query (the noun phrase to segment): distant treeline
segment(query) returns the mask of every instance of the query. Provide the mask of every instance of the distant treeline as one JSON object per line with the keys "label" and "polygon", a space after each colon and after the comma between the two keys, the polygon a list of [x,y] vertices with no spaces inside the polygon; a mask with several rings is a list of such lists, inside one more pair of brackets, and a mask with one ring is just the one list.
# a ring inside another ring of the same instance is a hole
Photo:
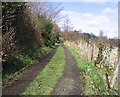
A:
{"label": "distant treeline", "polygon": [[101,44],[105,44],[111,46],[119,47],[120,49],[120,39],[109,38],[109,39],[105,36],[95,36],[95,35],[91,33],[92,34],[86,33],[82,33],[74,31],[75,32],[70,31],[68,32],[62,32],[61,35],[64,41],[67,40],[76,42],[81,41],[86,42],[91,44],[92,43],[97,44],[95,45],[99,45],[101,42]]}

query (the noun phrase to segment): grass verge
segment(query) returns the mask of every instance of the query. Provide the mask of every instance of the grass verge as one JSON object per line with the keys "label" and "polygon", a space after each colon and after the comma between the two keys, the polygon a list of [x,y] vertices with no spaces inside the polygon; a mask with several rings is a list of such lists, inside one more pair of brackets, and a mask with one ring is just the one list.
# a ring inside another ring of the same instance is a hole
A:
{"label": "grass verge", "polygon": [[91,62],[85,61],[84,57],[81,55],[80,54],[75,48],[67,47],[72,54],[74,55],[75,59],[77,62],[77,66],[82,72],[85,79],[84,94],[87,95],[116,95],[115,91],[112,90],[107,88],[107,85],[105,77],[105,69],[98,69],[93,62]]}
{"label": "grass verge", "polygon": [[30,50],[27,54],[25,53],[16,55],[16,56],[12,61],[10,64],[6,65],[6,66],[3,71],[2,74],[2,80],[3,88],[4,88],[12,83],[19,78],[22,73],[24,70],[25,69],[29,66],[34,64],[38,63],[41,58],[42,58],[51,51],[51,48],[47,47],[42,47],[38,49],[33,51],[34,50]]}
{"label": "grass verge", "polygon": [[60,48],[59,46],[55,54],[48,64],[46,66],[38,75],[34,81],[29,85],[24,93],[21,94],[24,95],[50,95],[59,79],[63,74],[65,63],[65,56],[63,47],[60,46]]}

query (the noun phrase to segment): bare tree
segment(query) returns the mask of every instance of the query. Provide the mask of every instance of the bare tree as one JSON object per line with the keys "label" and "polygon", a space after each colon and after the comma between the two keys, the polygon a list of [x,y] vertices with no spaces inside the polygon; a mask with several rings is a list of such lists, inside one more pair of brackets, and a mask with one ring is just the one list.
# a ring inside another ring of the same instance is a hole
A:
{"label": "bare tree", "polygon": [[66,19],[65,17],[63,21],[64,23],[64,32],[69,32],[72,28],[72,24],[69,18],[67,16]]}
{"label": "bare tree", "polygon": [[67,17],[65,18],[64,18],[63,22],[64,28],[63,26],[64,31],[66,34],[65,33],[66,39],[64,40],[67,40],[67,34],[72,28],[72,24],[69,18]]}
{"label": "bare tree", "polygon": [[99,37],[103,37],[104,34],[103,30],[100,30],[99,35]]}
{"label": "bare tree", "polygon": [[35,2],[28,3],[28,5],[32,11],[38,15],[38,16],[41,15],[39,16],[44,16],[50,19],[51,20],[56,20],[58,17],[59,19],[63,17],[60,17],[60,13],[63,9],[63,7],[61,7],[61,3],[57,4],[55,3],[45,2],[45,0],[44,1],[38,2],[35,3]]}

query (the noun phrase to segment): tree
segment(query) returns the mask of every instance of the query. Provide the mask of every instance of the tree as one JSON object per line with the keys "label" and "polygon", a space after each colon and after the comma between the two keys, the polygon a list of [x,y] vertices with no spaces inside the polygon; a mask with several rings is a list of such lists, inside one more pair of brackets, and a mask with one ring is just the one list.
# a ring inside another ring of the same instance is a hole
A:
{"label": "tree", "polygon": [[33,13],[35,13],[39,19],[40,23],[41,21],[42,34],[44,38],[45,45],[50,46],[54,45],[56,41],[57,39],[58,41],[59,32],[60,32],[59,28],[56,24],[56,21],[55,21],[59,16],[59,15],[62,10],[63,9],[59,6],[61,5],[60,2],[57,6],[55,3],[46,2],[32,3],[34,2],[28,4]]}
{"label": "tree", "polygon": [[72,28],[72,24],[69,18],[67,16],[66,19],[65,17],[63,21],[64,27],[64,32],[69,32]]}
{"label": "tree", "polygon": [[99,37],[103,37],[104,34],[103,30],[100,30],[99,35]]}
{"label": "tree", "polygon": [[18,28],[16,28],[18,17],[20,14],[23,14],[23,11],[25,7],[25,3],[23,2],[19,3],[21,2],[10,2],[12,3],[8,2],[3,2],[2,5],[2,28],[1,26],[2,30],[2,36],[3,34],[2,41],[3,42],[2,45],[3,43],[2,48],[2,55],[3,53],[2,57],[3,59],[2,61],[4,62],[9,59],[11,59],[14,55],[16,50],[15,50],[16,48],[15,43],[15,39],[16,29]]}
{"label": "tree", "polygon": [[63,23],[64,34],[65,33],[66,33],[65,36],[65,40],[67,40],[67,33],[70,32],[71,28],[72,30],[72,25],[70,20],[68,17],[64,18]]}
{"label": "tree", "polygon": [[43,1],[39,2],[36,2],[38,3],[32,2],[28,3],[28,5],[34,13],[36,13],[39,17],[39,15],[42,16],[46,17],[52,21],[55,21],[59,16],[60,18],[60,13],[63,9],[63,7],[61,7],[61,3],[57,4],[48,2],[44,2]]}

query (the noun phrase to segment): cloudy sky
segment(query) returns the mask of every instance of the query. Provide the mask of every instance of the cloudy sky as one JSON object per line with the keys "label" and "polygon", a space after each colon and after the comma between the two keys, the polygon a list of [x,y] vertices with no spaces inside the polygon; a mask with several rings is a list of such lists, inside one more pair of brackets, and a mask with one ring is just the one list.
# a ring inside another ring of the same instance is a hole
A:
{"label": "cloudy sky", "polygon": [[[66,2],[62,2],[62,7],[63,5],[64,9],[61,13],[62,16],[67,15],[71,22],[72,26],[74,30],[82,30],[82,32],[93,33],[96,35],[99,35],[100,30],[103,30],[105,36],[112,38],[117,37],[118,37],[118,4],[117,0],[113,0],[117,2],[107,2],[107,0],[100,0],[103,2],[95,2],[95,0],[84,0],[84,2],[73,2],[74,1],[72,0],[72,2]],[[59,24],[61,27],[61,22]],[[90,1],[92,2],[87,2]]]}

